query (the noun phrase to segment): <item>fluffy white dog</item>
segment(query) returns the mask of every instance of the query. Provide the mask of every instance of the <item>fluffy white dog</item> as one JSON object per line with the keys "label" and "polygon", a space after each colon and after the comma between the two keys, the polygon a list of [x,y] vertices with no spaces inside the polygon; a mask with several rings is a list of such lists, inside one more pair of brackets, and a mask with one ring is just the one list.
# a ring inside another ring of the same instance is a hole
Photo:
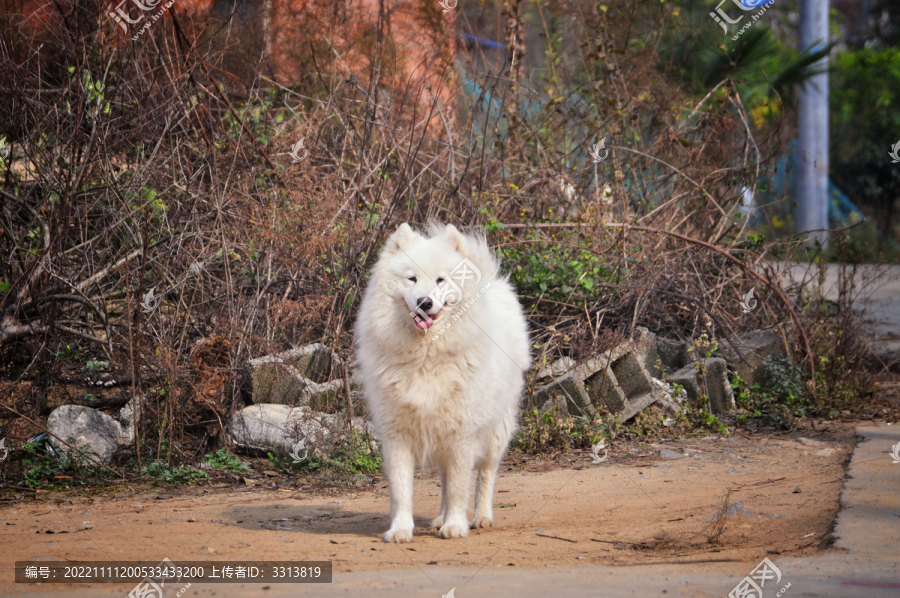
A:
{"label": "fluffy white dog", "polygon": [[[383,537],[385,542],[410,542],[413,535],[413,492],[415,465],[436,464],[440,470],[442,497],[440,514],[432,523],[443,539],[465,537],[471,528],[490,528],[493,524],[493,491],[500,462],[518,423],[517,413],[524,384],[523,373],[531,365],[526,321],[512,286],[498,274],[498,262],[483,236],[464,235],[451,225],[430,224],[427,238],[403,223],[388,240],[375,266],[361,304],[356,327],[357,356],[370,415],[381,439],[383,459],[391,495],[391,525]],[[470,523],[467,515],[473,468],[476,473],[474,517]]]}

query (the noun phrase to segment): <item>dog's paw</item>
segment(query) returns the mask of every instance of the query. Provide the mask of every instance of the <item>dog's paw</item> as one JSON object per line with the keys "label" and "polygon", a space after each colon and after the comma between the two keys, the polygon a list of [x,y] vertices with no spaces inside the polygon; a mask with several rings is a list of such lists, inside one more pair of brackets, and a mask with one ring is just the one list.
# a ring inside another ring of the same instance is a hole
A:
{"label": "dog's paw", "polygon": [[468,526],[448,524],[441,527],[439,531],[439,536],[444,539],[449,539],[466,537],[469,531]]}
{"label": "dog's paw", "polygon": [[471,527],[474,529],[480,529],[478,528],[489,529],[494,526],[494,521],[492,517],[481,517],[473,520]]}
{"label": "dog's paw", "polygon": [[385,533],[382,538],[384,542],[389,543],[411,542],[413,537],[413,529],[396,529],[392,528]]}
{"label": "dog's paw", "polygon": [[443,516],[439,516],[434,519],[433,519],[431,523],[431,527],[435,529],[439,529],[443,527],[443,523],[444,519]]}

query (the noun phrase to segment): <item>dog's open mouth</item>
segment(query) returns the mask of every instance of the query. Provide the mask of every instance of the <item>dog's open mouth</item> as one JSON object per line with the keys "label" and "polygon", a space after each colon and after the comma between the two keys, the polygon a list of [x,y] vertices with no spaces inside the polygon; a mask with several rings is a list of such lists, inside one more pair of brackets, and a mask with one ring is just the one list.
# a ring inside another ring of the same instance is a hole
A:
{"label": "dog's open mouth", "polygon": [[416,325],[420,330],[425,331],[429,329],[437,320],[442,312],[439,312],[433,316],[429,316],[428,314],[423,314],[419,312],[413,312],[412,315]]}

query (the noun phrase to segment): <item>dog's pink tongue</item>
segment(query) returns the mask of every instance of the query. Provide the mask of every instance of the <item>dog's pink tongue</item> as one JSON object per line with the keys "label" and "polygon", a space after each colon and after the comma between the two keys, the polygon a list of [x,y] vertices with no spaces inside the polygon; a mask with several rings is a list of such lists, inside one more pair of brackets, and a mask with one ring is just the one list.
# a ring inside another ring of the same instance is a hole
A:
{"label": "dog's pink tongue", "polygon": [[418,328],[424,331],[431,327],[433,323],[433,320],[424,318],[419,315],[415,315],[415,322]]}

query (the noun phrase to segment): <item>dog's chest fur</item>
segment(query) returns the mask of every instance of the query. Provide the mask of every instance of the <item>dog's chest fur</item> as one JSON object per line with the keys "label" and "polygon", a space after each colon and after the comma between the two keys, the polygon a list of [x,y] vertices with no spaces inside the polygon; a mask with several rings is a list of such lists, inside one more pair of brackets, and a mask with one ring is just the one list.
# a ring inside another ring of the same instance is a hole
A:
{"label": "dog's chest fur", "polygon": [[395,370],[404,373],[403,377],[394,378],[385,386],[384,424],[396,433],[405,437],[419,446],[420,450],[425,452],[457,437],[466,430],[466,423],[470,416],[470,398],[464,390],[471,387],[470,380],[474,374],[472,365],[459,355],[455,358],[445,355],[438,358],[426,354],[424,358]]}

